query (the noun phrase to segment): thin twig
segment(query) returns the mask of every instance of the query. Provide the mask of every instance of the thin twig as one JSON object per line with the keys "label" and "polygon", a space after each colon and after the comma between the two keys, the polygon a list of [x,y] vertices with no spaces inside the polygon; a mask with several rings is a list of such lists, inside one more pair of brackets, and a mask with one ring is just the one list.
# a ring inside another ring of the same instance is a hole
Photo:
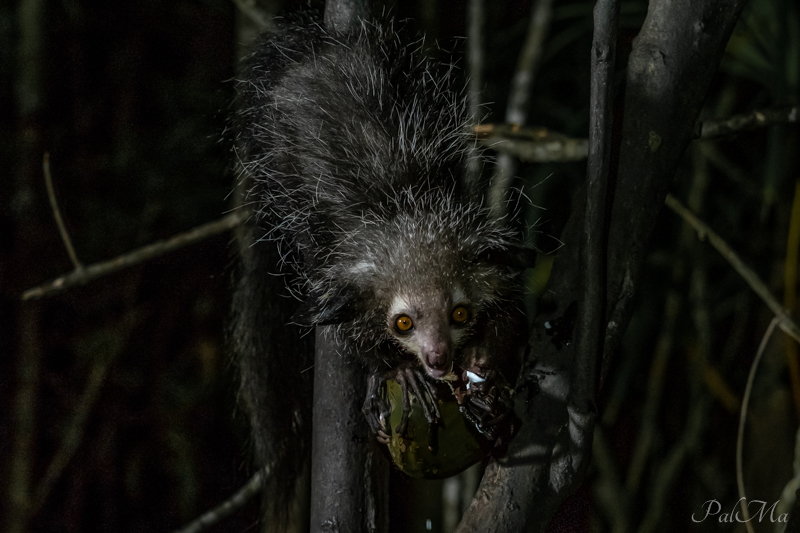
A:
{"label": "thin twig", "polygon": [[[518,124],[490,123],[472,125],[471,132],[480,140],[484,140],[493,137],[507,139],[528,140],[537,142],[550,140],[554,138],[567,138],[563,135],[552,131],[547,128],[539,126],[535,126],[525,127]],[[583,140],[588,142],[587,138]]]}
{"label": "thin twig", "polygon": [[797,123],[800,115],[800,106],[795,105],[768,109],[754,110],[723,119],[707,120],[697,124],[695,131],[695,138],[711,139],[775,124],[786,123]]}
{"label": "thin twig", "polygon": [[502,124],[478,124],[473,127],[472,132],[483,147],[505,154],[514,156],[523,161],[532,162],[551,162],[578,161],[588,158],[589,142],[587,138],[571,138],[543,127],[522,127],[518,125]]}
{"label": "thin twig", "polygon": [[110,260],[90,265],[64,275],[44,284],[25,291],[22,296],[23,300],[37,299],[45,296],[49,296],[74,286],[81,285],[95,279],[135,265],[232,229],[236,227],[244,221],[248,214],[244,209],[229,214],[219,220],[199,226],[187,232],[176,235],[165,241],[158,241]]}
{"label": "thin twig", "polygon": [[776,325],[780,324],[781,320],[779,316],[775,316],[771,322],[764,335],[750,369],[741,408],[736,448],[736,467],[737,483],[743,517],[748,533],[754,533],[754,529],[750,523],[750,518],[746,498],[743,476],[743,442],[744,430],[750,397],[756,371],[767,344],[773,332]]}
{"label": "thin twig", "polygon": [[579,161],[587,158],[588,150],[588,140],[571,138],[553,139],[542,141],[526,141],[495,136],[480,141],[481,145],[505,155],[517,157],[521,161],[542,163],[547,162],[562,162]]}
{"label": "thin twig", "polygon": [[79,271],[84,267],[78,259],[73,246],[68,232],[61,215],[53,186],[49,160],[49,153],[45,152],[43,156],[43,171],[49,200],[58,229],[70,259],[74,266],[76,271]]}
{"label": "thin twig", "polygon": [[777,300],[770,292],[766,285],[753,270],[749,268],[721,237],[714,232],[711,228],[687,209],[673,195],[668,195],[665,201],[666,205],[693,227],[702,241],[707,237],[710,243],[731,265],[745,280],[752,289],[756,293],[775,315],[782,330],[800,342],[800,329],[788,315]]}
{"label": "thin twig", "polygon": [[174,533],[200,533],[215,525],[225,518],[235,513],[245,505],[257,494],[262,490],[265,479],[270,473],[271,467],[267,466],[262,469],[252,476],[248,482],[238,491],[226,501],[179,529],[174,531]]}

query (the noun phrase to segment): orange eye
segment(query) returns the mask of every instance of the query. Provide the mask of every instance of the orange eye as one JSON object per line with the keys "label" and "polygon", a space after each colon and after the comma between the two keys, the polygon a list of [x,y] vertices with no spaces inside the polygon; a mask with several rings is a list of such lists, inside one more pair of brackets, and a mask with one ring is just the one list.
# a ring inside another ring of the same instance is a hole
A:
{"label": "orange eye", "polygon": [[406,333],[412,329],[413,325],[413,321],[409,316],[405,315],[401,315],[396,319],[395,326],[398,332],[402,333]]}
{"label": "orange eye", "polygon": [[457,306],[452,313],[452,318],[457,324],[462,324],[468,320],[469,316],[468,310],[463,306]]}

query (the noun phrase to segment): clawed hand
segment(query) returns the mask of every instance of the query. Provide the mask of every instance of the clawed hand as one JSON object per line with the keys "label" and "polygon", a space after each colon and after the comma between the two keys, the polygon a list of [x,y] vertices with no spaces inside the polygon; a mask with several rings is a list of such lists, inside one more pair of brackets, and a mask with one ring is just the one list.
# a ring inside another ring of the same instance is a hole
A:
{"label": "clawed hand", "polygon": [[408,426],[408,417],[411,410],[410,393],[414,394],[420,403],[428,423],[432,425],[441,422],[442,418],[438,406],[438,399],[435,386],[419,366],[408,364],[387,373],[378,373],[371,375],[368,381],[367,396],[362,410],[371,428],[378,435],[378,441],[384,444],[388,444],[391,431],[388,427],[391,410],[385,397],[386,381],[393,378],[401,387],[402,393],[402,419],[395,429],[397,435],[404,436]]}
{"label": "clawed hand", "polygon": [[469,390],[459,408],[464,417],[488,440],[493,442],[501,440],[506,444],[516,431],[518,424],[513,411],[513,404],[510,391],[500,374],[490,370],[480,377],[481,381],[471,381]]}

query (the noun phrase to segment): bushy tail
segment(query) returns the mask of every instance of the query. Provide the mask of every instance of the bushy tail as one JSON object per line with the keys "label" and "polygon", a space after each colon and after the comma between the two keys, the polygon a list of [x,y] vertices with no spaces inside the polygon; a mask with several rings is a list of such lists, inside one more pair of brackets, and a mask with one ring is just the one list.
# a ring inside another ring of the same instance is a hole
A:
{"label": "bushy tail", "polygon": [[232,301],[233,314],[229,334],[239,381],[238,400],[250,423],[252,444],[256,464],[260,467],[269,465],[271,469],[264,492],[265,518],[283,532],[283,524],[290,520],[289,510],[300,496],[295,491],[298,480],[308,469],[310,460],[312,384],[313,371],[308,369],[313,365],[313,335],[302,336],[301,328],[289,325],[296,302],[287,293],[283,276],[277,274],[278,254],[276,242],[263,241],[242,249],[239,274]]}

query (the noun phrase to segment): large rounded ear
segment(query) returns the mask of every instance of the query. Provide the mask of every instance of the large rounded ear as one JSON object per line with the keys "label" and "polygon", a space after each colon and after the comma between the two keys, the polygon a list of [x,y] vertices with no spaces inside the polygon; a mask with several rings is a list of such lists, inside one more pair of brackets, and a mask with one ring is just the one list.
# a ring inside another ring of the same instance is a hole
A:
{"label": "large rounded ear", "polygon": [[323,294],[315,293],[310,294],[294,313],[293,322],[302,325],[310,326],[339,324],[356,318],[358,310],[358,292],[354,287],[347,286],[332,290]]}
{"label": "large rounded ear", "polygon": [[537,253],[535,249],[522,246],[512,246],[500,248],[488,248],[479,253],[475,261],[495,265],[504,266],[521,271],[527,268],[531,268],[535,266]]}

